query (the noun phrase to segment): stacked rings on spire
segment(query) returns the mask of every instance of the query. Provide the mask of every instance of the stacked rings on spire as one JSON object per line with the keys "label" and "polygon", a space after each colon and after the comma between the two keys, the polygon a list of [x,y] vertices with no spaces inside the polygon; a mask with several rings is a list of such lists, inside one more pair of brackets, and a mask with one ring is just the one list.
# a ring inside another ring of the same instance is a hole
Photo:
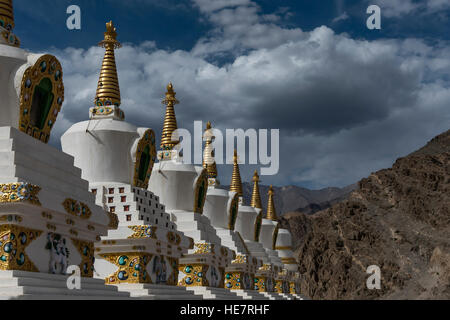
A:
{"label": "stacked rings on spire", "polygon": [[14,18],[12,0],[0,0],[0,26],[11,31],[14,27]]}
{"label": "stacked rings on spire", "polygon": [[176,93],[171,82],[167,87],[166,98],[162,102],[166,107],[166,112],[164,122],[162,135],[161,142],[161,150],[172,150],[175,146],[179,144],[179,139],[173,140],[172,139],[173,132],[178,129],[174,108],[174,105],[180,103],[176,98]]}
{"label": "stacked rings on spire", "polygon": [[120,90],[116,65],[115,56],[115,49],[122,47],[116,39],[117,35],[116,30],[112,22],[106,23],[107,30],[104,40],[98,45],[105,48],[105,53],[100,74],[95,101],[96,106],[120,106],[121,100]]}
{"label": "stacked rings on spire", "polygon": [[262,204],[260,195],[259,184],[260,179],[258,174],[257,171],[255,171],[253,179],[254,185],[251,202],[251,206],[258,209],[262,209]]}
{"label": "stacked rings on spire", "polygon": [[230,191],[236,192],[239,196],[239,197],[243,197],[243,190],[241,177],[238,163],[238,159],[237,150],[235,150],[234,153],[234,164],[232,176],[232,180],[230,188]]}

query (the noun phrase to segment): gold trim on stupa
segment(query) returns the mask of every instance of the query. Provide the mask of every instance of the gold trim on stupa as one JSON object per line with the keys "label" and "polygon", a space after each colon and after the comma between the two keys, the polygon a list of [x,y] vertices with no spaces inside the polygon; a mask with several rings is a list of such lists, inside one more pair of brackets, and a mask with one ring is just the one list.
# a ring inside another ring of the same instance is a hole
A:
{"label": "gold trim on stupa", "polygon": [[10,31],[15,27],[14,20],[13,5],[12,0],[0,0],[0,26],[5,27],[3,28],[8,29],[10,25]]}
{"label": "gold trim on stupa", "polygon": [[0,42],[15,47],[20,47],[20,41],[18,37],[13,34],[13,30],[15,26],[14,18],[13,5],[12,0],[0,0]]}
{"label": "gold trim on stupa", "polygon": [[215,138],[211,132],[212,127],[211,122],[208,122],[206,126],[205,135],[206,142],[205,145],[203,161],[203,166],[207,171],[209,180],[210,179],[216,179],[218,175],[214,152],[213,148],[212,143]]}
{"label": "gold trim on stupa", "polygon": [[172,141],[172,135],[174,131],[178,129],[176,118],[175,114],[174,105],[179,104],[179,102],[176,98],[176,93],[174,90],[172,83],[169,83],[167,87],[166,97],[162,102],[166,107],[166,111],[163,128],[161,143],[161,150],[172,150],[179,142],[179,140]]}
{"label": "gold trim on stupa", "polygon": [[115,49],[121,48],[121,44],[117,40],[117,32],[112,21],[105,24],[107,30],[104,34],[104,40],[99,43],[99,46],[105,48],[105,53],[100,74],[95,100],[96,107],[105,106],[120,106],[121,102],[121,98],[115,56]]}
{"label": "gold trim on stupa", "polygon": [[266,218],[269,220],[276,221],[278,220],[276,211],[274,203],[274,193],[273,186],[271,185],[268,192],[268,197],[267,214]]}
{"label": "gold trim on stupa", "polygon": [[238,197],[243,197],[243,190],[241,177],[238,163],[238,159],[237,150],[234,150],[234,164],[233,168],[232,179],[230,187],[230,191],[235,192],[240,196]]}
{"label": "gold trim on stupa", "polygon": [[260,178],[256,170],[253,177],[253,180],[254,184],[251,202],[251,207],[257,208],[258,209],[262,209],[262,206],[260,193],[259,186]]}

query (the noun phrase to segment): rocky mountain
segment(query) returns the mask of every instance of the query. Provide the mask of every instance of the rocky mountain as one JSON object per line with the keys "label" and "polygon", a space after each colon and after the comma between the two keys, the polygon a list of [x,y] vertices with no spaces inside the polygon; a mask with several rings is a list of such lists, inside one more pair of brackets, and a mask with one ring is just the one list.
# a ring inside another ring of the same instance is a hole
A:
{"label": "rocky mountain", "polygon": [[[347,200],[338,203],[328,209],[312,215],[293,213],[286,214],[281,220],[282,224],[292,232],[296,248],[296,258],[303,276],[302,289],[305,294],[313,299],[450,299],[450,130],[431,141],[422,149],[396,161],[392,168],[379,171],[360,181],[357,190],[352,193]],[[366,272],[368,266],[377,265],[381,270],[381,290],[368,290],[366,283],[369,276]]]}
{"label": "rocky mountain", "polygon": [[[356,184],[343,188],[327,188],[319,190],[311,190],[304,188],[295,186],[275,187],[274,185],[275,197],[275,201],[277,212],[279,216],[283,215],[284,213],[296,211],[311,214],[313,213],[329,207],[333,204],[347,198],[352,191],[358,186]],[[243,183],[243,190],[245,203],[250,204],[253,188],[253,183]],[[269,186],[264,185],[260,185],[260,190],[262,202],[265,211],[267,203]],[[229,188],[227,185],[225,189]]]}

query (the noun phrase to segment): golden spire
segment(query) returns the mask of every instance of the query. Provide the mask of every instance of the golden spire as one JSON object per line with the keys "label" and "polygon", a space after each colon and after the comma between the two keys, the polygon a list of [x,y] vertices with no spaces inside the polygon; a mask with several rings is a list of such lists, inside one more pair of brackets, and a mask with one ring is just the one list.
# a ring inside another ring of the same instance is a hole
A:
{"label": "golden spire", "polygon": [[274,195],[273,186],[271,185],[268,192],[268,198],[267,215],[267,219],[274,221],[277,221],[277,214],[275,208],[273,196],[274,198]]}
{"label": "golden spire", "polygon": [[179,104],[179,102],[176,98],[176,93],[174,90],[171,82],[167,87],[167,91],[166,96],[162,103],[167,106],[166,111],[163,128],[161,143],[161,150],[172,150],[179,142],[179,140],[172,141],[172,135],[174,131],[178,129],[177,124],[174,108],[174,105]]}
{"label": "golden spire", "polygon": [[235,150],[234,153],[234,164],[232,176],[232,180],[230,188],[230,191],[236,192],[239,196],[239,197],[243,197],[243,191],[242,184],[239,167],[238,162],[237,150]]}
{"label": "golden spire", "polygon": [[258,209],[262,209],[261,199],[260,195],[259,184],[260,179],[258,174],[256,169],[254,175],[253,180],[254,184],[251,202],[251,206]]}
{"label": "golden spire", "polygon": [[121,44],[116,39],[117,33],[112,21],[105,24],[107,30],[104,34],[104,40],[99,43],[99,46],[105,48],[105,53],[99,78],[97,91],[95,99],[95,104],[98,106],[111,106],[113,105],[120,106],[121,102],[120,90],[116,65],[115,58],[115,49],[121,48]]}
{"label": "golden spire", "polygon": [[0,26],[10,31],[14,28],[15,24],[14,25],[14,20],[13,7],[12,0],[0,0]]}
{"label": "golden spire", "polygon": [[208,176],[211,179],[216,179],[218,174],[217,169],[215,158],[214,151],[212,147],[212,143],[215,138],[211,132],[212,127],[211,122],[208,122],[206,126],[205,134],[206,142],[204,152],[203,162],[203,166],[206,170],[207,168]]}

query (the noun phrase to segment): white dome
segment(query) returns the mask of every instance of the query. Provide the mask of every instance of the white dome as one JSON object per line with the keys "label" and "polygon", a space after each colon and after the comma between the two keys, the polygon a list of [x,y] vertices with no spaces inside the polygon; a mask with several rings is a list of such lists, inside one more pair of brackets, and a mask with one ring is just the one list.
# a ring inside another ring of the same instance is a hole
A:
{"label": "white dome", "polygon": [[99,120],[93,120],[76,123],[62,136],[61,141],[63,151],[71,155],[75,158],[75,166],[82,168],[82,178],[92,183],[111,182],[122,183],[134,185],[133,180],[135,169],[137,144],[149,129],[143,128],[138,128],[124,121],[120,121],[112,119],[103,119]]}
{"label": "white dome", "polygon": [[248,206],[239,206],[239,210],[235,228],[235,230],[240,233],[244,240],[251,241],[255,241],[255,235],[257,220],[261,210]]}
{"label": "white dome", "polygon": [[[217,228],[229,229],[230,226],[230,215],[232,215],[232,210],[233,200],[238,201],[238,198],[235,199],[236,193],[216,188],[209,188],[207,194],[203,214],[210,219],[212,225]],[[238,213],[236,210],[235,217],[231,217],[231,218],[235,220]]]}

